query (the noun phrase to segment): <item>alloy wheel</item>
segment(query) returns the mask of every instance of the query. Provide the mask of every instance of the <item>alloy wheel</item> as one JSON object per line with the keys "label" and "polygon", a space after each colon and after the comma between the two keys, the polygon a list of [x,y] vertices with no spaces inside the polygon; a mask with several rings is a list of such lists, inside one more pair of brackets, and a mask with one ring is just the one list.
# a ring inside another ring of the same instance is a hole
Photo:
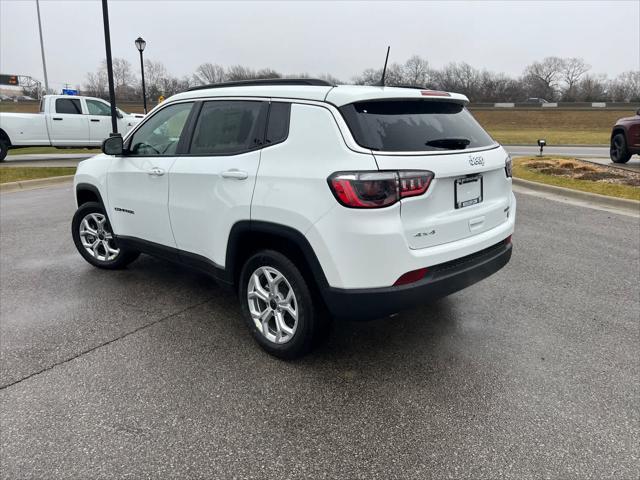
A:
{"label": "alloy wheel", "polygon": [[249,278],[247,290],[247,299],[250,313],[257,329],[268,341],[278,344],[284,344],[291,340],[295,334],[298,323],[298,303],[294,292],[289,282],[282,273],[272,267],[264,266],[255,270]]}
{"label": "alloy wheel", "polygon": [[115,241],[107,223],[106,216],[100,213],[90,213],[84,217],[80,223],[79,232],[80,239],[83,246],[88,253],[97,260],[105,262],[114,260],[120,254],[120,249],[116,247]]}

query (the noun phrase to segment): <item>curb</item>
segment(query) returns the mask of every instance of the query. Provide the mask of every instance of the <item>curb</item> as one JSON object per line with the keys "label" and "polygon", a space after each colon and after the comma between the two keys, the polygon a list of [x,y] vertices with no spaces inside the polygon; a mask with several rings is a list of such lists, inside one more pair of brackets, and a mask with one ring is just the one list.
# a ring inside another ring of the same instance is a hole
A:
{"label": "curb", "polygon": [[26,180],[15,182],[11,182],[0,184],[0,192],[4,193],[36,189],[56,185],[62,184],[73,181],[74,175],[69,175],[67,176],[61,176],[44,178],[40,179]]}
{"label": "curb", "polygon": [[534,190],[558,195],[575,199],[594,203],[610,207],[631,210],[637,213],[640,211],[640,201],[607,196],[599,194],[580,191],[521,179],[515,178],[512,179],[513,184]]}

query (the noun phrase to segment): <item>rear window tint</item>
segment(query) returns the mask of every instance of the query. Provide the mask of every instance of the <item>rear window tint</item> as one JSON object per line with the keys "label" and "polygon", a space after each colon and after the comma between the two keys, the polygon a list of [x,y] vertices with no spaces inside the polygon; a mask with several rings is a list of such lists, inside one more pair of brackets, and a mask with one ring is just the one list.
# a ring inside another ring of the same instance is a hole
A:
{"label": "rear window tint", "polygon": [[494,141],[462,105],[452,102],[404,100],[376,101],[360,102],[343,106],[340,109],[357,143],[362,146],[374,150],[395,152],[457,150],[461,149],[485,147],[493,145]]}

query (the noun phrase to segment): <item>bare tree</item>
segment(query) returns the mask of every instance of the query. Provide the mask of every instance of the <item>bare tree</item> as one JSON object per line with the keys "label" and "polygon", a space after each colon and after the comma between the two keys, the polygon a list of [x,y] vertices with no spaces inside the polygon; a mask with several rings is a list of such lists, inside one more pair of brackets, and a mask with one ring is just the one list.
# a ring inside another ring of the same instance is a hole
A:
{"label": "bare tree", "polygon": [[235,65],[228,68],[226,74],[227,80],[232,81],[246,80],[254,78],[256,74],[255,71],[247,67],[240,65]]}
{"label": "bare tree", "polygon": [[418,55],[414,55],[408,59],[403,66],[403,80],[406,85],[417,86],[423,87],[427,85],[429,77],[429,66],[427,61]]}
{"label": "bare tree", "polygon": [[632,102],[636,102],[640,101],[640,71],[628,71],[621,74],[609,83],[609,95],[612,101]]}
{"label": "bare tree", "polygon": [[226,80],[226,75],[224,69],[220,65],[209,63],[204,63],[199,66],[193,76],[194,82],[199,85],[204,85],[222,82]]}
{"label": "bare tree", "polygon": [[434,72],[434,86],[442,90],[463,93],[472,101],[479,101],[481,89],[481,72],[465,62],[459,64],[455,63],[450,63],[440,71]]}
{"label": "bare tree", "polygon": [[523,79],[527,85],[528,95],[550,100],[554,100],[556,96],[559,82],[564,65],[564,61],[558,57],[547,57],[540,62],[535,62],[526,67]]}
{"label": "bare tree", "polygon": [[591,67],[581,58],[572,57],[563,60],[562,65],[561,76],[566,85],[563,94],[563,100],[568,101],[575,101],[577,96],[578,91],[577,86],[580,79],[585,73],[589,71]]}
{"label": "bare tree", "polygon": [[[114,58],[112,64],[113,69],[114,85],[116,90],[131,87],[133,80],[133,76],[131,63],[128,60],[120,58]],[[106,69],[106,64],[104,68]]]}
{"label": "bare tree", "polygon": [[317,78],[328,82],[334,85],[340,85],[345,83],[341,81],[341,80],[328,73],[324,73],[326,74],[317,75],[319,76]]}
{"label": "bare tree", "polygon": [[161,83],[162,79],[168,76],[168,73],[163,63],[159,61],[153,61],[148,59],[144,61],[145,75],[145,80],[146,84],[150,86],[157,85]]}
{"label": "bare tree", "polygon": [[[170,77],[163,63],[158,61],[153,61],[148,58],[145,62],[145,76],[146,92],[149,99],[156,100],[159,96],[164,94],[163,89],[166,79]],[[139,92],[139,96],[141,96],[141,92]]]}
{"label": "bare tree", "polygon": [[255,72],[255,77],[253,78],[260,79],[270,79],[281,78],[282,76],[280,73],[272,69],[268,68],[264,68]]}
{"label": "bare tree", "polygon": [[353,83],[357,85],[371,85],[380,81],[382,70],[368,68],[359,75],[352,78]]}
{"label": "bare tree", "polygon": [[[390,86],[406,85],[406,83],[402,66],[396,63],[388,64],[385,76],[385,85]],[[376,85],[381,81],[382,75],[382,69],[367,69],[358,76],[353,78],[353,83],[357,85]]]}
{"label": "bare tree", "polygon": [[578,101],[589,102],[602,101],[606,100],[606,77],[602,75],[598,76],[588,74],[583,76],[576,86],[577,93],[576,97]]}
{"label": "bare tree", "polygon": [[503,74],[497,74],[487,71],[482,71],[479,76],[478,83],[478,91],[476,95],[475,101],[480,102],[502,102],[511,101],[515,102],[520,100],[525,94],[522,88],[520,81],[512,79]]}
{"label": "bare tree", "polygon": [[86,81],[83,87],[84,94],[91,96],[102,98],[107,98],[108,94],[108,83],[106,71],[104,69],[100,69],[95,73],[89,72],[86,77]]}
{"label": "bare tree", "polygon": [[163,96],[168,97],[176,94],[186,90],[191,86],[191,79],[187,76],[185,76],[181,79],[172,76],[168,76],[163,78],[160,85],[160,89]]}

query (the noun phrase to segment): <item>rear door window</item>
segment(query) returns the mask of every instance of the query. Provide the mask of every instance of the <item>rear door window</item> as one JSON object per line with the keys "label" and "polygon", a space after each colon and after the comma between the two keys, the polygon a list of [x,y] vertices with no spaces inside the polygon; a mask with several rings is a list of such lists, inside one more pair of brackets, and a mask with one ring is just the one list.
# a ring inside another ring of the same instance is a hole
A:
{"label": "rear door window", "polygon": [[56,101],[56,113],[65,114],[82,114],[80,99],[58,98]]}
{"label": "rear door window", "polygon": [[262,101],[210,101],[204,103],[195,127],[189,153],[197,155],[229,155],[241,153],[261,147],[264,139],[265,121],[268,104]]}
{"label": "rear door window", "polygon": [[478,123],[464,106],[453,102],[409,100],[384,100],[378,101],[359,102],[341,107],[341,111],[357,143],[362,146],[373,150],[395,152],[459,150],[492,146],[496,143]]}

